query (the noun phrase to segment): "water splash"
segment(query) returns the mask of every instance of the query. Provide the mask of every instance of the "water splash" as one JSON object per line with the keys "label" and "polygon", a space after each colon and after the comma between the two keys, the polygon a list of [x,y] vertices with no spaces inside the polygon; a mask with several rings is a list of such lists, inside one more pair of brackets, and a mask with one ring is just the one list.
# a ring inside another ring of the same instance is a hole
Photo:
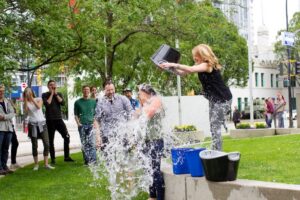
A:
{"label": "water splash", "polygon": [[[95,165],[89,166],[95,180],[104,179],[108,180],[109,184],[108,189],[111,191],[111,200],[129,200],[136,196],[139,192],[143,191],[148,192],[149,187],[152,183],[152,178],[153,170],[151,166],[152,162],[151,158],[145,150],[146,148],[147,130],[147,120],[146,116],[142,116],[137,119],[132,120],[123,123],[119,123],[114,129],[109,136],[109,142],[103,151],[98,152],[98,163]],[[170,149],[176,145],[183,144],[178,137],[175,136],[170,128],[168,129],[164,123],[164,135],[162,136],[164,140],[164,148],[165,152],[164,155],[166,158],[170,158]],[[188,143],[183,145],[189,145]]]}

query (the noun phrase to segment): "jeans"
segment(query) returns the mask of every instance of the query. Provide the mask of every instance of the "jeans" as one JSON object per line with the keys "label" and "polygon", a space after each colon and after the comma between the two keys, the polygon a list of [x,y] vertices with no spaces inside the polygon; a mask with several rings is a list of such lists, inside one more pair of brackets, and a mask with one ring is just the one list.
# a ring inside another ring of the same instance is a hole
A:
{"label": "jeans", "polygon": [[4,170],[8,169],[7,164],[8,157],[9,153],[9,146],[11,141],[12,133],[13,132],[0,132],[0,170]]}
{"label": "jeans", "polygon": [[225,102],[209,102],[209,113],[210,125],[210,129],[212,136],[212,140],[211,149],[213,150],[217,150],[222,151],[222,146],[221,127],[222,125],[225,120],[225,117],[229,110],[230,110],[232,100]]}
{"label": "jeans", "polygon": [[283,112],[279,112],[277,113],[278,123],[278,128],[284,128],[284,123]]}
{"label": "jeans", "polygon": [[266,116],[266,123],[268,128],[271,128],[272,124],[272,114],[271,113],[267,113]]}
{"label": "jeans", "polygon": [[89,164],[94,163],[97,161],[96,152],[96,138],[94,132],[92,131],[93,129],[93,124],[88,124],[78,127],[78,129],[80,136],[82,147],[82,151],[85,164]]}
{"label": "jeans", "polygon": [[47,127],[48,129],[49,143],[49,147],[51,159],[53,162],[55,159],[55,153],[54,142],[55,132],[56,130],[60,133],[64,140],[64,158],[69,158],[69,149],[70,137],[67,129],[65,124],[62,119],[59,119],[55,120],[46,120]]}
{"label": "jeans", "polygon": [[162,173],[160,170],[161,162],[161,158],[163,155],[164,143],[163,139],[156,139],[158,140],[154,140],[146,142],[146,147],[144,151],[146,155],[151,157],[151,163],[153,171],[152,178],[153,176],[153,182],[149,189],[150,198],[157,198],[157,200],[164,200],[164,196],[165,190],[164,181]]}

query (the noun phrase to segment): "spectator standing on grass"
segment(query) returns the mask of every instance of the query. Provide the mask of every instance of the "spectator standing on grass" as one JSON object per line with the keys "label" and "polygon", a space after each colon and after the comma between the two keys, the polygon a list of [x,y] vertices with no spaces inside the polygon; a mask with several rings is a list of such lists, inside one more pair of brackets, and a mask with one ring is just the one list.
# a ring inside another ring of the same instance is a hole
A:
{"label": "spectator standing on grass", "polygon": [[62,118],[61,108],[64,104],[64,102],[63,97],[61,93],[57,92],[56,82],[53,80],[49,80],[47,85],[49,90],[48,92],[42,94],[43,103],[46,109],[45,116],[46,114],[46,122],[48,130],[49,138],[50,152],[51,160],[51,164],[55,164],[56,163],[55,158],[55,151],[54,142],[55,132],[56,130],[60,133],[64,140],[64,161],[67,162],[74,162],[74,160],[70,157],[69,146],[70,140],[70,136],[67,129],[65,124]]}
{"label": "spectator standing on grass", "polygon": [[12,119],[15,115],[14,109],[13,108],[11,104],[5,97],[5,87],[4,85],[0,85],[0,175],[5,175],[9,173],[13,173],[14,172],[7,167],[7,163],[9,151],[9,146],[11,141],[13,129]]}
{"label": "spectator standing on grass", "polygon": [[97,103],[96,109],[96,113],[95,117],[99,124],[100,124],[102,145],[100,149],[104,150],[109,142],[109,137],[114,137],[117,133],[120,124],[128,121],[131,117],[133,113],[133,109],[129,100],[125,96],[121,95],[115,93],[115,86],[111,80],[107,80],[103,85],[105,94]]}
{"label": "spectator standing on grass", "polygon": [[42,109],[43,102],[41,98],[35,98],[35,96],[31,88],[26,88],[23,93],[24,107],[24,109],[27,114],[29,118],[28,123],[28,135],[31,140],[32,146],[32,153],[34,160],[35,165],[34,166],[33,170],[36,171],[39,169],[38,158],[38,139],[42,139],[43,144],[44,148],[43,154],[44,158],[44,165],[45,169],[49,169],[50,170],[55,169],[55,168],[48,164],[49,144],[48,132],[47,129],[46,120],[43,114]]}
{"label": "spectator standing on grass", "polygon": [[74,109],[75,119],[77,124],[82,146],[82,151],[85,165],[97,163],[95,162],[97,161],[96,154],[96,136],[94,131],[93,131],[96,103],[95,99],[90,98],[90,88],[87,86],[83,86],[82,89],[83,97],[77,100],[74,105]]}
{"label": "spectator standing on grass", "polygon": [[123,91],[123,95],[127,97],[129,100],[133,109],[136,110],[139,106],[139,102],[138,100],[133,98],[132,95],[132,90],[128,88],[124,90]]}
{"label": "spectator standing on grass", "polygon": [[[15,170],[19,168],[21,168],[21,167],[16,161],[17,150],[19,145],[18,139],[16,133],[15,129],[15,125],[13,122],[13,129],[11,141],[11,163],[10,168],[11,170]],[[11,101],[13,100],[9,100],[14,110],[14,111],[16,115],[16,105]]]}
{"label": "spectator standing on grass", "polygon": [[[94,122],[93,132],[94,130],[96,137],[96,148],[97,150],[101,148],[101,142],[100,133],[100,129],[99,124],[95,121]],[[95,100],[97,104],[99,96],[98,91],[96,86],[91,86],[90,89],[90,94],[91,92],[90,97],[91,99],[95,99]]]}

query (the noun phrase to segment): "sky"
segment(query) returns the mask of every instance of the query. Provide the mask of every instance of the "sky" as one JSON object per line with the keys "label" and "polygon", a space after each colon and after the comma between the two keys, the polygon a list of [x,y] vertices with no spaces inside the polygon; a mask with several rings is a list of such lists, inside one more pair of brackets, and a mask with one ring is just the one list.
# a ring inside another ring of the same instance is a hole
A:
{"label": "sky", "polygon": [[[268,29],[269,31],[269,42],[273,44],[276,40],[277,31],[282,29],[286,29],[286,17],[285,10],[286,0],[253,0],[253,23],[255,34],[254,39],[256,42],[256,38],[257,28],[260,26],[264,23]],[[294,13],[300,11],[300,0],[288,0],[288,16],[289,20],[291,20]]]}

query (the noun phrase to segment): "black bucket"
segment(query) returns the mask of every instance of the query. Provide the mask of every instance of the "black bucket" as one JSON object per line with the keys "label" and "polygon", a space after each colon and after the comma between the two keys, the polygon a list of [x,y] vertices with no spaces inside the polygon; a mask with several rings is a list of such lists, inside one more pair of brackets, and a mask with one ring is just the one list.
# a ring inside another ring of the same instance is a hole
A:
{"label": "black bucket", "polygon": [[200,152],[200,156],[203,166],[205,174],[207,180],[212,181],[220,182],[223,181],[232,181],[236,180],[238,171],[238,167],[240,158],[240,153],[236,152],[228,153],[212,150],[205,150]]}

